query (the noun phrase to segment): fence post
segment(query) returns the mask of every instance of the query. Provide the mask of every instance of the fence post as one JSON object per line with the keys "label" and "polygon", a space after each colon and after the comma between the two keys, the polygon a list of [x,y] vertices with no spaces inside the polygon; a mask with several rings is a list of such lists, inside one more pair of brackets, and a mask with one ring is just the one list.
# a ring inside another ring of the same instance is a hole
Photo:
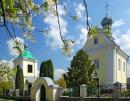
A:
{"label": "fence post", "polygon": [[9,94],[11,96],[13,96],[13,91],[14,90],[10,89]]}
{"label": "fence post", "polygon": [[19,96],[19,89],[16,89],[16,96]]}
{"label": "fence post", "polygon": [[85,84],[81,84],[83,85],[80,85],[80,97],[83,98],[87,96],[87,88]]}

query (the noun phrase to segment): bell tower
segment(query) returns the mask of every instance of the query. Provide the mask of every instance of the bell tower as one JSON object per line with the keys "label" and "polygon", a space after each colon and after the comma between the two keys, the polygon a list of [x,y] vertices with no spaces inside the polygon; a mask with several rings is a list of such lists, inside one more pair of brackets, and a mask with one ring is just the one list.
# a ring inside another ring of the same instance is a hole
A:
{"label": "bell tower", "polygon": [[34,58],[32,54],[27,48],[26,40],[25,39],[24,48],[24,49],[19,55],[13,62],[14,62],[14,66],[18,68],[21,68],[23,70],[24,84],[24,91],[27,91],[29,95],[31,87],[35,80],[38,76],[38,60],[35,58]]}

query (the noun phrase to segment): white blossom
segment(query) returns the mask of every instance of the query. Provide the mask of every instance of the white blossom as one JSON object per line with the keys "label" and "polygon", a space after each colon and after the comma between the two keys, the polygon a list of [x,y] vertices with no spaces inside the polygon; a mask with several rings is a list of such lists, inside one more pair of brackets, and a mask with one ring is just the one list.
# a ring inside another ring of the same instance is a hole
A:
{"label": "white blossom", "polygon": [[70,55],[68,54],[72,53],[72,51],[73,41],[71,40],[64,40],[63,51],[65,55]]}

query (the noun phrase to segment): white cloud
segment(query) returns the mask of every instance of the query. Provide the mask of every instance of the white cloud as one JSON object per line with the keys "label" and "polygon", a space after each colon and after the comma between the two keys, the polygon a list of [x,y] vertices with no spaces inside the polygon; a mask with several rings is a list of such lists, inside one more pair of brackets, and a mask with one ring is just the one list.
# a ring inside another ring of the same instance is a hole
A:
{"label": "white cloud", "polygon": [[66,71],[63,69],[55,69],[54,72],[54,79],[56,80],[63,76],[64,73],[65,75]]}
{"label": "white cloud", "polygon": [[[47,45],[51,47],[51,49],[55,50],[56,49],[61,48],[63,44],[60,36],[58,24],[58,20],[56,16],[51,13],[44,19],[44,22],[49,25],[49,30],[50,28],[48,35],[46,35],[47,39],[46,41]],[[62,36],[65,36],[67,32],[67,28],[65,27],[67,27],[67,23],[63,18],[64,14],[65,16],[64,8],[62,6],[58,5],[59,18],[60,22]]]}
{"label": "white cloud", "polygon": [[4,68],[5,65],[7,65],[11,68],[14,68],[14,65],[13,60],[8,60],[10,61],[4,60],[0,60],[0,66],[1,64]]}
{"label": "white cloud", "polygon": [[[80,32],[81,32],[79,38],[78,36],[78,40],[77,38],[74,45],[78,47],[76,48],[80,48],[83,47],[83,46],[85,43],[87,39],[87,35],[88,31],[87,30],[85,26],[84,28],[84,25],[79,24],[77,27],[78,30],[79,28]],[[76,9],[75,10],[78,17],[78,20],[79,18],[81,22],[84,23],[84,21],[86,25],[86,23],[87,17],[85,11],[85,6],[84,5],[80,3],[81,4],[78,4]],[[93,19],[90,17],[88,17],[89,22],[91,20]]]}
{"label": "white cloud", "polygon": [[87,37],[88,30],[85,28],[81,28],[80,40],[82,40],[82,44],[84,45],[86,41]]}
{"label": "white cloud", "polygon": [[84,8],[83,4],[80,3],[75,10],[77,14],[78,18],[83,18],[84,10],[85,12],[85,6]]}
{"label": "white cloud", "polygon": [[78,47],[82,47],[85,43],[87,39],[87,35],[88,31],[85,27],[82,27],[80,30],[81,33],[79,39],[77,39],[77,42],[76,40],[75,45],[80,46]]}
{"label": "white cloud", "polygon": [[124,24],[126,23],[121,19],[120,20],[116,20],[113,24],[112,26],[114,27],[118,27],[123,25]]}
{"label": "white cloud", "polygon": [[129,52],[130,48],[130,30],[129,30],[125,33],[127,34],[120,34],[120,31],[116,31],[118,32],[118,35],[115,35],[114,33],[115,40],[116,42],[121,48],[123,50],[129,55],[130,55],[130,50]]}
{"label": "white cloud", "polygon": [[121,33],[119,29],[115,30],[113,33],[113,37],[117,39],[121,37],[120,33],[121,35]]}
{"label": "white cloud", "polygon": [[[87,17],[84,17],[83,21],[86,21],[87,19]],[[88,17],[89,22],[91,20],[93,19],[90,17]]]}
{"label": "white cloud", "polygon": [[[10,55],[16,57],[18,54],[17,50],[13,48],[15,45],[14,41],[12,40],[14,39],[11,39],[6,42],[8,46],[9,52]],[[19,40],[22,45],[24,42],[24,40],[22,38],[18,37],[16,38],[18,42]]]}
{"label": "white cloud", "polygon": [[[84,5],[80,3],[80,4],[77,5],[77,8],[75,8],[76,14],[79,20],[80,18],[82,22],[83,20],[83,22],[87,20],[87,17],[85,11],[85,6]],[[90,17],[88,17],[88,20],[92,20],[92,18]]]}

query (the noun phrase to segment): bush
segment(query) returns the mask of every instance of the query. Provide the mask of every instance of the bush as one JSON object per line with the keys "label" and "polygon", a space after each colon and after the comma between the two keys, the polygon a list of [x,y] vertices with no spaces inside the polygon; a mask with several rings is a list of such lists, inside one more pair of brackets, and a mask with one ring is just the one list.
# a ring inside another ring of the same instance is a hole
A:
{"label": "bush", "polygon": [[122,91],[121,96],[128,97],[130,97],[130,90],[129,90],[125,92],[123,92]]}

